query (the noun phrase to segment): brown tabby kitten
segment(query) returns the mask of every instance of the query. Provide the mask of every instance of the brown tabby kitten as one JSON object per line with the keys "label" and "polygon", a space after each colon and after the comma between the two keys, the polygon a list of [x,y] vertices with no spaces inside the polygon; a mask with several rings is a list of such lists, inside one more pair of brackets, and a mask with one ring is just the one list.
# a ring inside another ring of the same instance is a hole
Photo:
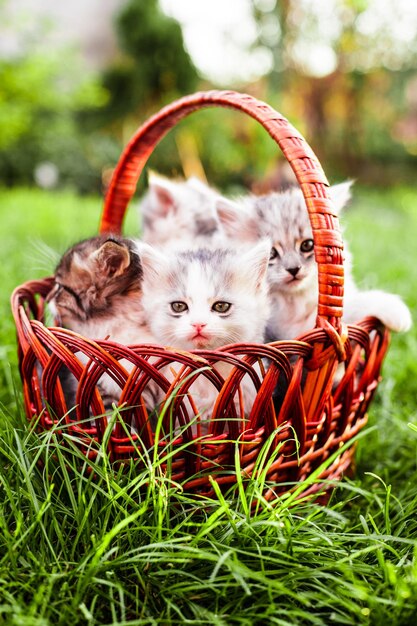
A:
{"label": "brown tabby kitten", "polygon": [[[148,329],[142,306],[142,295],[141,284],[142,268],[135,244],[130,240],[116,236],[98,236],[77,243],[64,254],[55,271],[55,284],[47,299],[57,323],[86,337],[95,340],[106,339],[127,345],[142,343],[156,343]],[[114,403],[120,398],[120,387],[107,375],[103,375],[99,381],[99,387],[106,410]],[[71,385],[67,380],[63,381],[67,398],[74,404],[75,397],[74,378],[67,376],[72,379]],[[130,362],[122,360],[121,364],[129,370],[133,367]],[[87,362],[87,357],[79,354],[80,360]]]}

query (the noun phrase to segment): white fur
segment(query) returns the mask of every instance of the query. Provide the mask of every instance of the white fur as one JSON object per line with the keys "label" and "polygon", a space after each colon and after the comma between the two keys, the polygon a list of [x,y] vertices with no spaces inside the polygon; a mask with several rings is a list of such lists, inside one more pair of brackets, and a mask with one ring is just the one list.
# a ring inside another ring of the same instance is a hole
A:
{"label": "white fur", "polygon": [[[146,244],[138,244],[143,270],[143,306],[148,318],[151,331],[160,343],[182,350],[205,349],[213,350],[229,343],[262,342],[265,324],[269,314],[269,302],[266,278],[270,245],[269,241],[262,241],[251,248],[239,251],[225,250],[212,251],[208,250],[189,252],[164,254]],[[204,414],[212,410],[218,394],[213,385],[205,378],[201,376],[192,386],[191,392]],[[248,411],[256,394],[253,384],[246,375],[241,386]],[[220,314],[212,309],[214,303],[219,301],[231,303],[231,307],[227,314]],[[188,308],[184,313],[177,315],[172,312],[170,302],[185,302]],[[230,373],[232,366],[222,363],[217,365],[220,373],[225,377]],[[202,337],[196,337],[195,324],[204,325]],[[158,280],[154,269],[157,268]]]}
{"label": "white fur", "polygon": [[154,246],[159,246],[164,248],[189,250],[204,246],[217,246],[224,239],[217,216],[215,208],[215,202],[218,196],[217,192],[195,177],[184,180],[171,180],[153,172],[149,172],[149,187],[140,204],[140,210],[142,217],[142,240]]}
{"label": "white fur", "polygon": [[[203,348],[214,349],[229,342],[246,341],[262,341],[263,323],[269,309],[265,276],[267,265],[269,243],[262,241],[251,249],[244,251],[225,251],[225,258],[219,266],[212,266],[199,260],[198,253],[190,259],[179,254],[165,254],[146,244],[138,244],[139,253],[143,269],[143,306],[148,318],[151,330],[161,343],[185,349],[191,349],[199,347],[189,337],[191,323],[206,323],[208,339]],[[223,316],[212,311],[211,306],[218,300],[232,302],[232,308],[230,314]],[[174,317],[169,305],[174,301],[185,301],[189,310],[182,316]],[[231,284],[227,284],[221,273],[233,274]]]}

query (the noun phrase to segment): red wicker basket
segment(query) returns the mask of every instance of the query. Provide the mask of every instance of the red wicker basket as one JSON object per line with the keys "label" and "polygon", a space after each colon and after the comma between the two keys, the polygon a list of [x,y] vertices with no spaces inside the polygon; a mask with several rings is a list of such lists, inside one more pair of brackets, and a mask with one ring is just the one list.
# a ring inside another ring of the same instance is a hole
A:
{"label": "red wicker basket", "polygon": [[[92,341],[64,328],[44,326],[44,302],[53,282],[52,278],[28,282],[14,290],[12,308],[17,328],[20,367],[27,418],[38,418],[38,428],[70,432],[88,457],[95,458],[104,440],[112,461],[140,460],[139,446],[159,446],[162,455],[167,448],[167,440],[157,440],[140,397],[150,380],[159,386],[168,401],[175,386],[179,392],[164,416],[163,428],[168,431],[172,420],[178,434],[173,436],[169,448],[171,478],[196,493],[211,493],[211,475],[222,488],[236,483],[235,454],[238,449],[240,471],[249,477],[256,467],[257,456],[267,441],[273,442],[265,449],[270,457],[266,479],[274,488],[265,492],[269,498],[288,489],[288,484],[303,480],[328,459],[333,458],[320,473],[321,480],[339,478],[352,461],[354,446],[349,446],[337,453],[366,423],[366,411],[379,381],[382,362],[388,346],[389,334],[376,319],[368,318],[348,327],[342,324],[343,296],[343,245],[337,217],[328,194],[328,182],[316,157],[302,136],[274,109],[250,96],[230,91],[209,91],[185,97],[164,108],[139,128],[124,151],[115,171],[106,199],[100,227],[101,233],[120,233],[124,215],[146,161],[161,138],[181,119],[203,107],[218,106],[238,109],[260,122],[283,152],[294,172],[303,192],[313,230],[319,274],[318,314],[316,327],[297,340],[261,345],[236,344],[214,351],[179,352],[161,346],[139,345],[126,347],[110,341]],[[196,376],[206,376],[218,389],[218,398],[211,417],[209,433],[201,437],[195,423],[198,408],[191,398],[183,399]],[[120,403],[124,424],[118,420],[103,440],[108,420],[96,383],[104,371],[120,386]],[[245,373],[251,375],[258,392],[249,416],[239,415],[239,383]],[[67,407],[59,376],[63,368],[68,368],[78,380],[75,410]],[[225,381],[216,369],[216,362],[231,362],[235,367]],[[272,394],[279,380],[285,396],[279,408],[274,408]],[[165,377],[167,366],[174,363],[177,374],[174,381]],[[339,384],[335,384],[335,372],[341,361],[344,367],[344,374]],[[129,360],[133,369],[123,367],[121,360]],[[128,427],[133,423],[136,428],[129,434]],[[308,489],[315,491],[320,486],[316,484]],[[86,355],[82,362],[77,356]]]}

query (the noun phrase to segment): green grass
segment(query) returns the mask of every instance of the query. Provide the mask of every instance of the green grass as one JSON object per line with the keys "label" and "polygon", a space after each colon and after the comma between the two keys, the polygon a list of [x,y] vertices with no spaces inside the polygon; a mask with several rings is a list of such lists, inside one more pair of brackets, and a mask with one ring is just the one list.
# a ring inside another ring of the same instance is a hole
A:
{"label": "green grass", "polygon": [[[1,238],[0,267],[2,286],[0,334],[1,369],[0,460],[0,623],[14,626],[174,624],[252,625],[415,624],[417,613],[417,432],[409,424],[417,425],[417,331],[394,337],[384,368],[384,379],[372,407],[369,427],[358,443],[356,476],[339,483],[326,507],[283,498],[273,506],[261,502],[257,510],[249,516],[250,498],[256,496],[259,483],[250,484],[246,493],[217,494],[213,499],[188,497],[149,461],[140,472],[132,466],[124,475],[111,470],[104,450],[95,463],[84,461],[69,440],[66,450],[51,432],[39,436],[30,430],[23,414],[16,365],[14,329],[7,300],[14,285],[47,274],[54,266],[33,242],[44,242],[61,253],[74,240],[96,233],[100,200],[34,191],[0,191]],[[417,312],[417,214],[414,191],[397,188],[390,193],[359,189],[353,208],[345,215],[345,233],[354,254],[356,275],[363,285],[399,292]],[[135,232],[135,215],[129,217],[129,230]]]}

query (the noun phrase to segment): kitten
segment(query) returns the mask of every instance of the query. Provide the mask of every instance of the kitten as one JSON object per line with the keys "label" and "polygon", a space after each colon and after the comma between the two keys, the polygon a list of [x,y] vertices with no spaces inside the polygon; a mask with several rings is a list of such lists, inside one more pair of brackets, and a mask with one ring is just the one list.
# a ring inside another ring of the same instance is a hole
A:
{"label": "kitten", "polygon": [[142,215],[142,240],[152,245],[166,248],[189,249],[205,246],[215,246],[220,236],[220,227],[215,208],[215,201],[218,195],[216,191],[193,176],[185,181],[172,180],[151,172],[149,176],[149,189],[141,201],[140,208]]}
{"label": "kitten", "polygon": [[[55,271],[55,283],[47,299],[51,310],[58,324],[74,331],[87,338],[95,340],[106,339],[127,345],[142,343],[156,343],[149,330],[141,302],[142,294],[140,282],[142,270],[136,246],[132,241],[119,237],[98,236],[80,242],[72,247],[63,255]],[[106,409],[110,408],[113,402],[118,402],[120,395],[120,387],[107,375],[103,375],[98,382]],[[66,379],[65,383],[67,396],[74,405],[76,385],[75,379],[70,383]],[[122,359],[121,364],[128,370],[132,368],[132,363]],[[88,361],[87,357],[78,352],[77,356],[84,362]]]}
{"label": "kitten", "polygon": [[[261,238],[270,237],[272,241],[268,272],[268,280],[271,298],[271,315],[267,324],[266,338],[270,341],[294,338],[315,327],[317,313],[318,291],[318,267],[314,257],[314,242],[304,198],[299,187],[282,192],[275,192],[261,196],[248,196],[237,202],[222,198],[217,200],[217,212],[224,231],[229,238],[241,241],[255,242]],[[396,331],[407,331],[412,323],[410,312],[399,296],[378,290],[358,291],[352,276],[350,255],[345,245],[344,322],[353,323],[366,316],[378,317],[387,328]],[[338,215],[350,198],[351,181],[330,187],[329,191]]]}
{"label": "kitten", "polygon": [[[184,350],[206,349],[213,350],[228,343],[251,342],[263,342],[265,324],[269,314],[269,301],[266,277],[271,242],[267,240],[244,250],[218,249],[203,249],[165,253],[146,244],[138,244],[143,271],[143,308],[149,320],[150,329],[160,343]],[[218,392],[206,377],[200,375],[190,389],[203,416],[212,411]],[[245,376],[241,384],[247,415],[256,393],[253,383]],[[215,367],[223,377],[227,377],[232,369],[231,365],[220,361]]]}

